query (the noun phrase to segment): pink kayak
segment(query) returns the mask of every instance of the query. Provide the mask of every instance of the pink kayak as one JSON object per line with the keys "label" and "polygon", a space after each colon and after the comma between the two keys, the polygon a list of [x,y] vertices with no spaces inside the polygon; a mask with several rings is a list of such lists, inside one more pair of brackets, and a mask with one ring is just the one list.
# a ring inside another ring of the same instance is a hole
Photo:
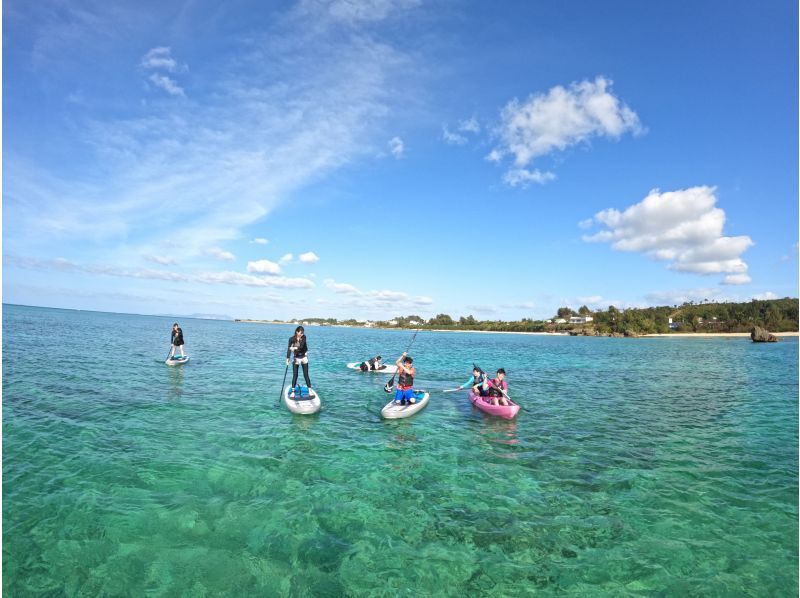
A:
{"label": "pink kayak", "polygon": [[507,419],[513,419],[517,414],[520,408],[520,406],[511,401],[511,405],[495,405],[487,401],[484,397],[475,394],[471,390],[469,393],[469,398],[475,407],[484,412],[490,415],[501,417]]}

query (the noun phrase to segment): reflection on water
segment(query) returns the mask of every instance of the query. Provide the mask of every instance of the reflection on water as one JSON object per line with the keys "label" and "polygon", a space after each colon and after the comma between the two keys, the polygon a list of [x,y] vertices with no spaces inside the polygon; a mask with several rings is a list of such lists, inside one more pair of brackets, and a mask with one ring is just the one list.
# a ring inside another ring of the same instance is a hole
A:
{"label": "reflection on water", "polygon": [[173,366],[167,366],[169,385],[168,392],[168,400],[172,401],[176,401],[180,400],[183,394],[184,376],[184,366],[177,367]]}

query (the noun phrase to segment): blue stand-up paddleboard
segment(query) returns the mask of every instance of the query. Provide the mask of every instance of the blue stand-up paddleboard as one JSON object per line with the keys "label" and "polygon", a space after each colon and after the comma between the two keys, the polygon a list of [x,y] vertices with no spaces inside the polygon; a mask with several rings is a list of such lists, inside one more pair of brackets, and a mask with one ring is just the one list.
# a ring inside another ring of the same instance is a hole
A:
{"label": "blue stand-up paddleboard", "polygon": [[425,408],[429,400],[429,393],[423,390],[415,390],[414,391],[415,404],[408,403],[404,405],[396,404],[393,400],[381,409],[381,416],[386,419],[396,419],[409,417]]}
{"label": "blue stand-up paddleboard", "polygon": [[184,364],[188,362],[190,358],[187,356],[182,357],[180,356],[174,356],[166,359],[165,362],[166,364],[171,366]]}
{"label": "blue stand-up paddleboard", "polygon": [[313,395],[311,395],[307,386],[301,386],[295,387],[295,397],[290,399],[291,386],[286,386],[284,393],[284,403],[291,413],[307,415],[318,412],[321,408],[321,400],[317,391],[313,389]]}

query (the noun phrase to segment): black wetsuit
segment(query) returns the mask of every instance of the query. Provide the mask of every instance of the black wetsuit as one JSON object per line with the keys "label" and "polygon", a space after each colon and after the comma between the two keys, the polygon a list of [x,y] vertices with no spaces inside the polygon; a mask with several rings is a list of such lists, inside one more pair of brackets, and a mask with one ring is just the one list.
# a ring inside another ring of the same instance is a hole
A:
{"label": "black wetsuit", "polygon": [[181,346],[185,344],[184,342],[182,328],[178,327],[177,331],[172,331],[171,336],[171,343],[176,346]]}
{"label": "black wetsuit", "polygon": [[[288,344],[286,357],[289,358],[291,354],[291,347],[296,346],[294,354],[294,360],[292,361],[293,371],[292,387],[296,387],[299,373],[299,365],[296,360],[305,358],[308,350],[305,334],[299,342],[296,339],[296,335],[292,335],[289,340]],[[311,385],[307,360],[306,358],[302,363],[303,374],[307,385],[310,389]]]}

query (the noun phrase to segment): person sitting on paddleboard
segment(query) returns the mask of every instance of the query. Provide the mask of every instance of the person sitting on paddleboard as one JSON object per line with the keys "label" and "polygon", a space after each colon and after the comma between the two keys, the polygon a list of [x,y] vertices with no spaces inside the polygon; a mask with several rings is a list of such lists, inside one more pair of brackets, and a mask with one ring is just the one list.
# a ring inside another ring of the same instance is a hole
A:
{"label": "person sitting on paddleboard", "polygon": [[171,333],[171,348],[169,356],[170,360],[175,354],[176,350],[180,350],[180,357],[185,357],[184,348],[184,339],[182,330],[178,324],[174,322]]}
{"label": "person sitting on paddleboard", "polygon": [[295,334],[289,339],[286,357],[286,364],[288,367],[290,360],[290,354],[294,352],[292,385],[289,396],[291,398],[295,398],[295,391],[300,391],[296,388],[300,366],[302,365],[303,373],[310,396],[314,396],[310,379],[307,354],[308,348],[303,326],[298,326],[295,331]]}
{"label": "person sitting on paddleboard", "polygon": [[503,394],[507,393],[508,385],[505,379],[506,372],[503,368],[499,368],[494,379],[488,381],[488,395],[491,399],[491,403],[495,405],[508,405],[510,404]]}
{"label": "person sitting on paddleboard", "polygon": [[416,400],[413,395],[413,380],[416,373],[415,367],[412,365],[413,359],[405,352],[397,359],[396,363],[399,375],[395,398],[395,404],[405,405],[407,402],[413,404]]}
{"label": "person sitting on paddleboard", "polygon": [[488,392],[488,377],[478,366],[474,366],[470,379],[465,383],[456,389],[464,389],[470,387],[474,393],[480,396],[487,396]]}
{"label": "person sitting on paddleboard", "polygon": [[359,368],[362,372],[379,370],[385,368],[385,367],[381,362],[382,357],[380,355],[375,357],[361,363]]}

